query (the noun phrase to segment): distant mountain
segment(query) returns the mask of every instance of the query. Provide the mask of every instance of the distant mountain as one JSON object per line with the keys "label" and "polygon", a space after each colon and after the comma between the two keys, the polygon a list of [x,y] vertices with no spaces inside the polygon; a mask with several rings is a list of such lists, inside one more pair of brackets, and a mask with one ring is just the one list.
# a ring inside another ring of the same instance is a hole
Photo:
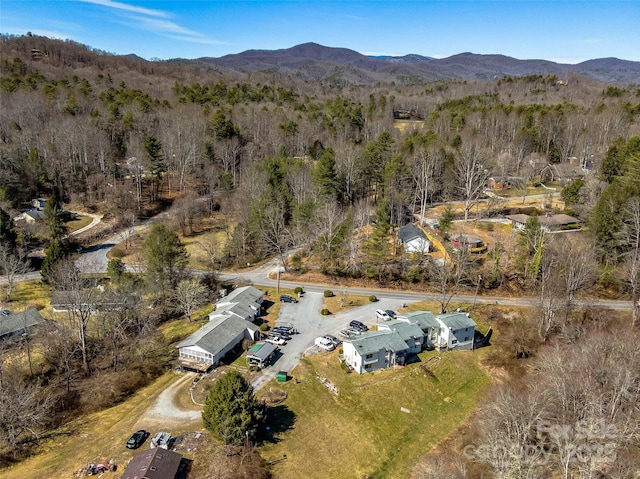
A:
{"label": "distant mountain", "polygon": [[313,43],[305,43],[288,49],[272,50],[252,50],[216,58],[201,58],[197,61],[241,72],[265,72],[295,77],[307,80],[322,80],[345,84],[367,84],[381,82],[412,83],[427,81],[453,79],[484,79],[501,78],[505,76],[544,75],[554,74],[560,76],[570,73],[585,75],[602,81],[626,84],[640,83],[640,63],[612,58],[590,60],[576,65],[562,64],[544,60],[521,60],[502,55],[481,55],[467,52],[440,59],[411,54],[399,57],[391,56],[366,56],[350,49],[328,47]]}

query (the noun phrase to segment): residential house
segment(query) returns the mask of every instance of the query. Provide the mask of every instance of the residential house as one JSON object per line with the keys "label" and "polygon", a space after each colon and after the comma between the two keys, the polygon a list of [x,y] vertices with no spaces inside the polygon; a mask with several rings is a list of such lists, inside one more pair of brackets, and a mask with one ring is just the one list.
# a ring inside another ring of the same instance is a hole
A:
{"label": "residential house", "polygon": [[423,349],[433,348],[441,351],[459,349],[473,349],[476,323],[469,317],[468,313],[459,312],[437,315],[427,311],[417,311],[398,315],[396,320],[386,322],[378,324],[378,331],[365,333],[353,339],[343,341],[343,355],[348,366],[358,373],[370,372],[396,365],[405,365],[408,355],[420,353]]}
{"label": "residential house", "polygon": [[31,206],[37,210],[38,211],[43,211],[46,205],[47,199],[45,198],[36,198],[31,201]]}
{"label": "residential house", "polygon": [[181,454],[168,450],[160,448],[154,448],[152,449],[139,451],[133,455],[122,475],[120,479],[175,479],[183,459]]}
{"label": "residential house", "polygon": [[258,327],[253,323],[260,315],[264,296],[263,292],[251,286],[245,286],[237,289],[220,299],[215,305],[214,311],[209,314],[209,323],[204,325],[201,329],[192,334],[176,346],[179,350],[179,357],[178,364],[184,368],[205,371],[218,365],[223,357],[246,339],[254,341],[260,337]]}
{"label": "residential house", "polygon": [[21,216],[27,223],[33,223],[41,221],[44,219],[44,212],[39,210],[29,210],[22,213]]}
{"label": "residential house", "polygon": [[223,357],[246,339],[253,341],[260,337],[258,327],[252,323],[236,316],[219,317],[210,321],[177,345],[176,347],[179,351],[179,357],[178,364],[184,368],[205,372],[218,365]]}
{"label": "residential house", "polygon": [[397,320],[406,322],[417,326],[421,329],[423,336],[422,345],[424,349],[430,349],[435,348],[439,337],[440,325],[438,322],[434,313],[427,311],[415,311],[402,314],[397,316]]}
{"label": "residential house", "polygon": [[245,286],[237,289],[221,299],[216,303],[214,311],[209,314],[209,319],[212,320],[222,317],[238,317],[248,321],[252,322],[260,316],[262,304],[264,300],[264,293],[261,291],[251,286]]}
{"label": "residential house", "polygon": [[400,336],[407,346],[406,354],[416,354],[422,351],[425,338],[422,329],[417,325],[413,323],[401,320],[395,320],[378,324],[378,331],[389,331],[397,333]]}
{"label": "residential house", "polygon": [[[548,232],[579,228],[580,220],[565,214],[558,214],[556,215],[550,215],[538,216],[539,223],[542,229]],[[513,228],[523,230],[529,218],[529,215],[524,214],[506,215],[506,217]]]}
{"label": "residential house", "polygon": [[257,366],[261,368],[268,366],[276,353],[278,349],[274,344],[266,342],[261,342],[253,345],[246,353],[246,363],[250,366]]}
{"label": "residential house", "polygon": [[425,254],[429,252],[431,248],[431,244],[426,235],[420,228],[413,224],[408,224],[399,229],[397,234],[399,243],[402,244],[406,253],[418,253]]}
{"label": "residential house", "polygon": [[377,370],[397,365],[404,365],[406,360],[406,356],[410,348],[398,333],[394,331],[377,331],[375,332],[367,332],[352,340],[345,340],[343,343],[343,352],[346,363],[356,372],[360,374]]}
{"label": "residential house", "polygon": [[447,313],[436,316],[436,320],[440,326],[439,336],[435,347],[440,350],[465,349],[473,349],[475,329],[476,323],[470,317],[468,313],[462,312],[456,312],[452,313]]}
{"label": "residential house", "polygon": [[46,321],[40,314],[36,308],[30,308],[22,312],[10,314],[6,316],[0,316],[0,339],[6,339],[23,336],[33,328],[42,324]]}

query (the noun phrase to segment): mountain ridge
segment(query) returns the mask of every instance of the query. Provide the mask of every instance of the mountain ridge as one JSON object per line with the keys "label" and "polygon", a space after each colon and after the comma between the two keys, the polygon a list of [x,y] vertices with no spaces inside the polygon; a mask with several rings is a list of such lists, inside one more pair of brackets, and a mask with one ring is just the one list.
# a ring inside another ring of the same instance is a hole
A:
{"label": "mountain ridge", "polygon": [[[480,54],[465,52],[439,59],[413,54],[398,56],[368,56],[347,48],[325,46],[312,42],[308,42],[288,48],[275,50],[251,50],[219,57],[200,57],[197,61],[248,73],[264,71],[284,75],[291,75],[311,80],[326,80],[344,83],[361,83],[385,81],[392,81],[401,83],[453,79],[486,79],[539,74],[562,75],[573,73],[589,76],[605,82],[626,83],[640,83],[640,63],[611,57],[600,59],[592,59],[576,64],[566,64],[540,59],[518,59],[500,54]],[[335,72],[346,67],[358,69],[349,73]],[[312,70],[314,75],[310,76],[308,70]]]}

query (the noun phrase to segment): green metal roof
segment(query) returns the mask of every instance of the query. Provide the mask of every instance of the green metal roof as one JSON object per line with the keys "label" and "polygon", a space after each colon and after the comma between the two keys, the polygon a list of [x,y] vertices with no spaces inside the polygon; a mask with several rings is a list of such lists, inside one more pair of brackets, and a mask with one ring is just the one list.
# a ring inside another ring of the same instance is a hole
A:
{"label": "green metal roof", "polygon": [[408,323],[404,321],[400,320],[395,320],[388,322],[384,323],[383,328],[388,328],[393,331],[397,332],[404,341],[414,338],[422,338],[424,333],[420,326],[414,323]]}
{"label": "green metal roof", "polygon": [[384,349],[399,352],[409,349],[409,347],[401,337],[399,334],[393,331],[377,331],[375,332],[368,332],[364,333],[357,338],[350,341],[353,345],[360,355],[372,354]]}
{"label": "green metal roof", "polygon": [[469,316],[468,313],[460,312],[453,312],[455,313],[441,314],[436,317],[446,326],[453,330],[458,330],[467,328],[471,327],[475,328],[476,324]]}
{"label": "green metal roof", "polygon": [[400,318],[406,318],[410,323],[415,324],[420,327],[423,331],[430,328],[433,329],[438,329],[440,326],[437,320],[435,315],[431,312],[427,311],[415,311],[399,315]]}

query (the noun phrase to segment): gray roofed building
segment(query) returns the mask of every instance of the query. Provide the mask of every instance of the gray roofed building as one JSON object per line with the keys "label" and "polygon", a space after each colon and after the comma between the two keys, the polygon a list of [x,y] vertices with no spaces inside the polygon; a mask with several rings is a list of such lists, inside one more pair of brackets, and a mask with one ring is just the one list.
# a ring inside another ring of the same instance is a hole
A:
{"label": "gray roofed building", "polygon": [[0,316],[0,338],[6,338],[20,336],[26,332],[28,332],[28,329],[44,323],[45,319],[40,314],[36,308],[30,308],[22,312],[6,315],[8,316]]}
{"label": "gray roofed building", "polygon": [[268,365],[278,349],[274,344],[266,342],[262,343],[255,343],[247,352],[246,357],[246,361],[248,365],[258,366],[262,368]]}
{"label": "gray roofed building", "polygon": [[407,312],[397,316],[398,320],[405,320],[409,322],[418,325],[425,333],[428,329],[439,328],[439,324],[437,320],[435,314],[429,311],[415,311],[411,312]]}
{"label": "gray roofed building", "polygon": [[251,286],[246,286],[235,290],[228,295],[222,298],[216,303],[215,308],[209,315],[210,320],[220,317],[227,317],[236,316],[248,321],[253,321],[259,316],[264,296],[263,292]]}
{"label": "gray roofed building", "polygon": [[473,349],[473,345],[476,323],[470,317],[468,313],[460,312],[453,312],[455,313],[443,314],[436,317],[440,325],[439,339],[436,345],[439,349]]}
{"label": "gray roofed building", "polygon": [[236,316],[217,318],[204,325],[176,346],[179,350],[179,358],[183,367],[199,370],[205,370],[217,365],[224,356],[245,339],[255,340],[258,329],[256,325]]}
{"label": "gray roofed building", "polygon": [[43,211],[37,210],[29,210],[22,213],[22,218],[26,220],[27,222],[32,223],[39,221],[41,221],[44,219],[44,215]]}
{"label": "gray roofed building", "polygon": [[394,331],[378,331],[364,333],[356,339],[343,341],[343,349],[345,360],[350,367],[359,374],[385,368],[399,364],[404,364],[407,352],[410,348],[398,333]]}
{"label": "gray roofed building", "polygon": [[430,243],[425,233],[420,228],[413,224],[408,224],[399,229],[397,234],[398,238],[398,242],[402,244],[406,253],[428,253],[430,249]]}
{"label": "gray roofed building", "polygon": [[[556,231],[578,226],[580,224],[580,220],[574,217],[564,214],[557,214],[555,215],[544,215],[538,216],[538,220],[541,227],[542,228],[548,231]],[[513,215],[507,215],[506,217],[515,229],[523,229],[531,216],[524,214],[515,214]]]}
{"label": "gray roofed building", "polygon": [[398,321],[404,321],[416,325],[422,330],[424,339],[423,340],[423,348],[431,348],[435,346],[440,329],[440,324],[436,319],[435,314],[429,311],[415,311],[396,316]]}
{"label": "gray roofed building", "polygon": [[238,288],[219,300],[217,304],[222,304],[234,302],[238,302],[250,304],[255,303],[259,305],[263,303],[264,293],[258,289],[251,286],[246,286],[244,287]]}
{"label": "gray roofed building", "polygon": [[406,344],[408,347],[407,353],[419,353],[422,349],[424,338],[424,334],[421,328],[415,324],[400,320],[388,321],[390,322],[383,323],[378,326],[378,331],[382,331],[387,330],[396,332]]}

